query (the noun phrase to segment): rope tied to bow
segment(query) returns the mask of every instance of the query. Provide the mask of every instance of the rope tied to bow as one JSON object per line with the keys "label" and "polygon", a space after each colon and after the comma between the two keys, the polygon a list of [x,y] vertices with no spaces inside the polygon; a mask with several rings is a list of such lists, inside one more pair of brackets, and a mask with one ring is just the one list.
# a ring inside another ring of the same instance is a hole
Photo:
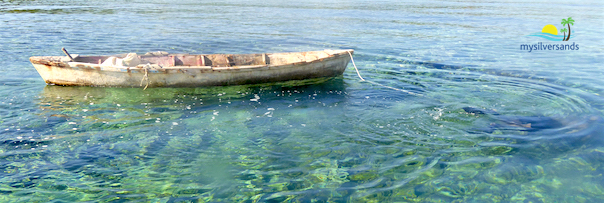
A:
{"label": "rope tied to bow", "polygon": [[359,78],[363,81],[380,86],[398,91],[400,91],[409,94],[419,96],[423,96],[423,95],[409,91],[393,87],[385,85],[375,82],[367,80],[366,80],[361,76],[359,71],[358,68],[357,68],[352,55],[350,51],[347,51],[349,54],[353,65],[356,71]]}

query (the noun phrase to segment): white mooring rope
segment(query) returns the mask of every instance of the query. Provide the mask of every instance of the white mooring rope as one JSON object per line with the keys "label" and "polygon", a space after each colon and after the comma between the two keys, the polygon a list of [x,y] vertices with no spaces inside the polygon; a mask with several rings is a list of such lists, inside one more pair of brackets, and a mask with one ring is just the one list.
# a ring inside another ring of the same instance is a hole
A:
{"label": "white mooring rope", "polygon": [[350,51],[347,51],[349,54],[353,65],[357,73],[357,74],[362,81],[365,81],[365,79],[363,79],[363,78],[360,74],[356,66],[352,55]]}
{"label": "white mooring rope", "polygon": [[358,76],[361,80],[362,81],[369,82],[369,83],[384,87],[395,90],[407,93],[408,94],[419,96],[423,96],[420,94],[416,93],[401,89],[399,89],[394,87],[388,86],[381,84],[372,81],[366,80],[361,76],[359,71],[358,68],[357,68],[352,55],[350,51],[348,51],[349,54],[353,65],[356,71]]}
{"label": "white mooring rope", "polygon": [[146,79],[146,83],[147,82],[145,87],[144,87],[143,91],[146,90],[149,84],[148,71],[147,65],[148,66],[150,65],[148,64],[144,66],[145,73],[142,79],[141,80],[140,85],[138,86],[142,86],[144,80],[145,81]]}

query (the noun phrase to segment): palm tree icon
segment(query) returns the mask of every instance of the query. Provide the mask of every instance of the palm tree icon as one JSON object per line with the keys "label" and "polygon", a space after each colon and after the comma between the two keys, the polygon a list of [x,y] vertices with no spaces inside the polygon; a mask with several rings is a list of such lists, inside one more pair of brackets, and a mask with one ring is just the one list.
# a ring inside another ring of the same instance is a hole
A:
{"label": "palm tree icon", "polygon": [[564,34],[564,37],[562,41],[564,41],[566,39],[566,35],[565,32],[567,32],[567,30],[565,27],[564,29],[560,29],[560,32],[563,32]]}
{"label": "palm tree icon", "polygon": [[568,41],[570,39],[571,33],[570,25],[574,25],[574,21],[575,22],[571,17],[568,17],[568,19],[562,19],[562,22],[561,23],[563,26],[566,25],[568,26],[568,30],[569,34],[563,41]]}

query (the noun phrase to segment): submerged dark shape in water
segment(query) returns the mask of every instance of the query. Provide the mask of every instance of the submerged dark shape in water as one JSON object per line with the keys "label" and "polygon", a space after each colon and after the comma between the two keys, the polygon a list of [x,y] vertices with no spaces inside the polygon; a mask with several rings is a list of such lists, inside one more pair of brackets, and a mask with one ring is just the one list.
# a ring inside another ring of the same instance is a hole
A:
{"label": "submerged dark shape in water", "polygon": [[[488,147],[494,144],[513,148],[513,152],[520,153],[526,157],[542,159],[545,157],[553,157],[578,148],[588,147],[600,147],[604,142],[604,120],[601,115],[590,114],[570,115],[563,117],[553,117],[540,115],[536,116],[517,116],[503,115],[494,111],[470,107],[465,107],[463,110],[479,117],[478,123],[482,123],[479,127],[471,129],[467,132],[474,134],[480,134],[491,138],[491,142],[487,142]],[[486,120],[488,124],[483,123]]]}
{"label": "submerged dark shape in water", "polygon": [[522,131],[533,132],[552,129],[556,129],[563,128],[565,125],[560,121],[554,118],[545,116],[512,116],[502,115],[492,110],[481,109],[472,107],[464,107],[463,110],[467,112],[478,115],[488,115],[492,117],[496,122],[491,124],[491,126],[487,129],[482,129],[487,132],[491,133],[495,130],[499,129],[502,130],[517,130]]}

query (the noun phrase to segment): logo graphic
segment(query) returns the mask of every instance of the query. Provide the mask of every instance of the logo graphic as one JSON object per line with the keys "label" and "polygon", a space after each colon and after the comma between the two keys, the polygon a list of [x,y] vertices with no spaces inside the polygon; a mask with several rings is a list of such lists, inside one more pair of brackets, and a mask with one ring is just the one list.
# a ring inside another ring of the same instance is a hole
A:
{"label": "logo graphic", "polygon": [[[574,21],[570,16],[566,19],[562,19],[561,23],[562,27],[559,34],[557,27],[553,25],[549,24],[543,27],[542,32],[533,33],[527,36],[531,36],[540,37],[552,41],[568,41],[575,36],[571,30],[571,25],[574,25]],[[533,51],[558,50],[564,51],[573,50],[571,51],[579,50],[579,45],[574,42],[572,44],[566,43],[553,44],[547,43],[539,42],[535,44],[520,44],[520,50],[525,50],[529,52],[529,53]],[[566,25],[568,29],[564,28]]]}
{"label": "logo graphic", "polygon": [[[574,38],[574,35],[572,35],[571,29],[570,25],[574,25],[574,20],[570,17],[566,18],[568,19],[562,19],[561,23],[562,27],[567,26],[568,30],[566,28],[560,29],[560,33],[558,33],[558,29],[553,25],[549,24],[543,27],[542,31],[540,32],[530,34],[529,36],[534,36],[543,38],[552,41],[567,41],[572,38]],[[567,34],[568,31],[568,36]]]}

